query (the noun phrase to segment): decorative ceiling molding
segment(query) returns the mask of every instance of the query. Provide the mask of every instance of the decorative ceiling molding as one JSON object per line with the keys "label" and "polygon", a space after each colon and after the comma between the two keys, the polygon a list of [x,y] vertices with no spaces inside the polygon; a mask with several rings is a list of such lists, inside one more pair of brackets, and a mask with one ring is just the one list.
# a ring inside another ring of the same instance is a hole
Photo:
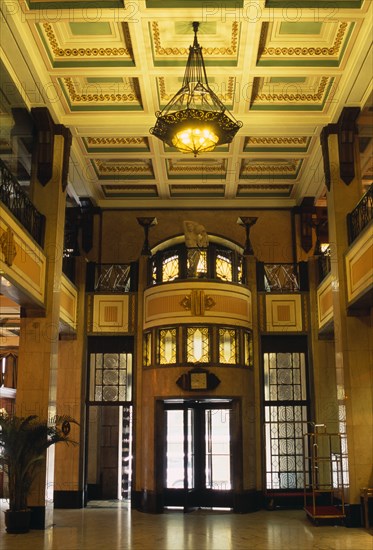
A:
{"label": "decorative ceiling molding", "polygon": [[[301,35],[295,34],[295,38],[291,35],[283,33],[275,39],[271,36],[274,30],[274,23],[265,22],[262,25],[258,53],[258,66],[271,64],[275,60],[276,64],[280,66],[286,61],[289,66],[294,64],[308,66],[313,65],[318,66],[323,59],[322,66],[338,66],[340,63],[340,58],[347,44],[355,23],[329,21],[328,26],[332,25],[335,27],[332,42],[328,43],[320,37],[311,41],[308,35]],[[286,24],[297,26],[297,22]]]}
{"label": "decorative ceiling molding", "polygon": [[[142,110],[140,90],[139,89],[138,80],[134,78],[125,78],[119,83],[104,82],[90,83],[83,77],[65,77],[58,80],[71,111],[78,110],[97,110],[97,108],[115,110]],[[93,90],[98,93],[92,93]]]}
{"label": "decorative ceiling molding", "polygon": [[[120,31],[114,34],[118,36],[109,35],[105,37],[94,35],[69,36],[69,39],[64,44],[62,36],[66,34],[62,32],[57,33],[57,29],[62,25],[66,25],[66,23],[53,23],[45,22],[41,24],[37,23],[36,28],[45,48],[53,67],[90,66],[105,66],[105,64],[112,66],[133,66],[134,62],[131,39],[128,25],[126,21],[114,28]],[[89,21],[84,24],[89,25]],[[90,44],[88,47],[86,41]]]}

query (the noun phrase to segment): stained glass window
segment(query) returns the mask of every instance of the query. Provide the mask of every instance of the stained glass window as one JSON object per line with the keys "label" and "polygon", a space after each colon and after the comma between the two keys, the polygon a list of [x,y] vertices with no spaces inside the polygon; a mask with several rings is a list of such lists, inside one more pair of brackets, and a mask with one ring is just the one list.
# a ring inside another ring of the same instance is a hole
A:
{"label": "stained glass window", "polygon": [[235,329],[221,328],[219,331],[219,362],[226,364],[237,364],[238,360],[237,332]]}
{"label": "stained glass window", "polygon": [[187,362],[203,362],[207,363],[210,359],[209,347],[209,329],[206,327],[188,327],[187,330]]}
{"label": "stained glass window", "polygon": [[230,251],[226,251],[216,250],[216,276],[221,279],[225,281],[232,282],[232,254]]}
{"label": "stained glass window", "polygon": [[247,332],[245,331],[243,335],[244,337],[244,347],[243,351],[244,357],[244,365],[247,366],[253,366],[253,349],[252,338],[252,334],[251,332]]}
{"label": "stained glass window", "polygon": [[305,353],[264,353],[264,382],[265,416],[266,466],[266,485],[268,489],[299,489],[304,487],[303,463],[304,435],[307,431],[307,395]]}
{"label": "stained glass window", "polygon": [[164,257],[162,264],[162,282],[169,282],[179,277],[179,257],[178,253],[173,253]]}
{"label": "stained glass window", "polygon": [[169,328],[165,329],[161,329],[159,332],[158,349],[158,362],[161,364],[172,364],[176,363],[176,353],[177,349],[176,342],[176,328]]}
{"label": "stained glass window", "polygon": [[130,401],[132,398],[132,354],[126,353],[108,353],[102,354],[93,352],[90,356],[90,401],[101,402],[115,402]]}
{"label": "stained glass window", "polygon": [[151,334],[150,332],[146,332],[144,333],[143,346],[143,365],[146,366],[150,366],[151,364]]}

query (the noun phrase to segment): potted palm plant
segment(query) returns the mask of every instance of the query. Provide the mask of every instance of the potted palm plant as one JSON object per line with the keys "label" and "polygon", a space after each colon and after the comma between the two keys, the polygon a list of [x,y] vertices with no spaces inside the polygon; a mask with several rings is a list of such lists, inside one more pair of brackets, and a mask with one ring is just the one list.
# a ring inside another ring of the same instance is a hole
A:
{"label": "potted palm plant", "polygon": [[7,414],[3,409],[0,413],[0,467],[7,474],[8,482],[9,509],[5,511],[5,522],[8,533],[24,533],[29,530],[30,520],[30,511],[27,507],[27,498],[36,475],[38,467],[45,458],[45,452],[50,446],[60,442],[77,444],[69,439],[70,423],[78,423],[73,419],[67,416],[59,416],[54,418],[53,424],[40,419],[35,415],[20,417]]}

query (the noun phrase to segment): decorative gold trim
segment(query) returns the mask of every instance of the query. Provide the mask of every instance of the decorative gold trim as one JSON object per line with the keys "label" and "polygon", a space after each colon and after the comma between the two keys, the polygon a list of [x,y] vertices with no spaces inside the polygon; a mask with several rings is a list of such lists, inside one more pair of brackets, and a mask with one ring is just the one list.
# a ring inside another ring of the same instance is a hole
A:
{"label": "decorative gold trim", "polygon": [[[120,48],[79,48],[62,48],[58,42],[52,27],[49,23],[43,23],[43,28],[53,52],[54,55],[59,58],[83,57],[95,58],[96,57],[108,57],[112,56],[116,57],[121,56],[131,56],[131,51],[127,48],[122,47]],[[125,28],[124,30],[125,36],[129,36],[129,33],[125,33]]]}
{"label": "decorative gold trim", "polygon": [[239,190],[243,189],[262,190],[278,190],[291,189],[292,187],[293,186],[286,183],[283,184],[270,184],[272,185],[264,184],[239,184]]}
{"label": "decorative gold trim", "polygon": [[[253,92],[253,101],[257,100],[266,101],[301,101],[312,102],[321,101],[326,87],[330,79],[329,77],[322,77],[320,81],[319,87],[317,93],[311,94],[300,93],[294,94],[279,94],[273,93],[269,94],[259,93]],[[259,86],[259,78],[258,81]]]}
{"label": "decorative gold trim", "polygon": [[[340,23],[332,46],[320,48],[321,47],[302,47],[298,46],[294,47],[265,47],[261,50],[260,55],[275,56],[326,56],[337,55],[340,50],[344,36],[348,26],[347,22]],[[267,31],[262,27],[261,39],[260,40],[260,46],[262,43],[262,34],[266,35]]]}
{"label": "decorative gold trim", "polygon": [[224,160],[219,163],[221,164],[209,164],[201,162],[201,164],[196,163],[196,164],[190,166],[185,164],[180,165],[174,164],[170,158],[168,164],[169,168],[169,172],[190,173],[195,173],[199,172],[208,173],[206,172],[213,173],[218,173],[225,172]]}
{"label": "decorative gold trim", "polygon": [[[189,53],[189,47],[168,47],[164,48],[161,43],[161,40],[158,22],[152,22],[152,27],[153,39],[155,54],[159,56],[187,56]],[[205,57],[214,56],[230,55],[231,56],[237,53],[237,49],[239,29],[239,24],[235,20],[232,24],[231,44],[230,47],[203,47],[202,52]]]}
{"label": "decorative gold trim", "polygon": [[99,159],[95,159],[94,162],[101,175],[102,174],[129,173],[151,173],[150,165],[141,165],[143,166],[126,164],[114,165],[110,165],[106,164],[106,162]]}
{"label": "decorative gold trim", "polygon": [[293,161],[291,165],[277,164],[279,165],[273,164],[246,164],[243,168],[242,173],[268,173],[266,172],[275,173],[292,173],[296,172],[297,167],[297,163]]}
{"label": "decorative gold trim", "polygon": [[14,234],[10,227],[8,226],[6,231],[1,235],[0,240],[0,244],[1,250],[4,256],[4,262],[10,267],[12,266],[14,259],[17,254],[17,250],[15,244],[14,238]]}
{"label": "decorative gold trim", "polygon": [[179,302],[182,307],[185,311],[190,311],[191,309],[191,298],[190,294],[188,297],[187,295]]}
{"label": "decorative gold trim", "polygon": [[142,137],[94,137],[90,136],[85,138],[89,145],[134,145],[132,144],[141,145],[147,145],[147,139]]}
{"label": "decorative gold trim", "polygon": [[207,310],[209,310],[213,308],[216,304],[216,303],[212,297],[210,296],[205,296],[204,299],[204,308]]}
{"label": "decorative gold trim", "polygon": [[305,145],[307,142],[307,137],[249,137],[246,142],[247,144],[251,143],[256,144],[286,144]]}
{"label": "decorative gold trim", "polygon": [[80,102],[122,102],[132,102],[139,101],[135,93],[127,94],[80,94],[76,93],[75,87],[72,78],[68,77],[63,79],[66,85],[71,101]]}
{"label": "decorative gold trim", "polygon": [[191,311],[192,316],[203,316],[206,310],[211,310],[216,304],[215,300],[211,296],[205,295],[204,291],[195,289],[191,291],[191,294],[184,296],[182,300],[179,303],[185,311]]}

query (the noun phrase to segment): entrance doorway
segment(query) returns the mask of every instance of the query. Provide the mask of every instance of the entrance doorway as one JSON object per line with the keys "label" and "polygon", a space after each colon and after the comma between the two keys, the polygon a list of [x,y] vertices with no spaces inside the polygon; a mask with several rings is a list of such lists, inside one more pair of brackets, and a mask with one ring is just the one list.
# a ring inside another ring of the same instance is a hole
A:
{"label": "entrance doorway", "polygon": [[170,400],[163,402],[159,412],[163,420],[157,425],[162,426],[161,442],[163,450],[159,466],[163,485],[164,507],[182,507],[186,511],[199,507],[219,507],[232,508],[234,483],[233,476],[233,457],[235,452],[232,434],[232,400],[188,400],[183,402]]}

